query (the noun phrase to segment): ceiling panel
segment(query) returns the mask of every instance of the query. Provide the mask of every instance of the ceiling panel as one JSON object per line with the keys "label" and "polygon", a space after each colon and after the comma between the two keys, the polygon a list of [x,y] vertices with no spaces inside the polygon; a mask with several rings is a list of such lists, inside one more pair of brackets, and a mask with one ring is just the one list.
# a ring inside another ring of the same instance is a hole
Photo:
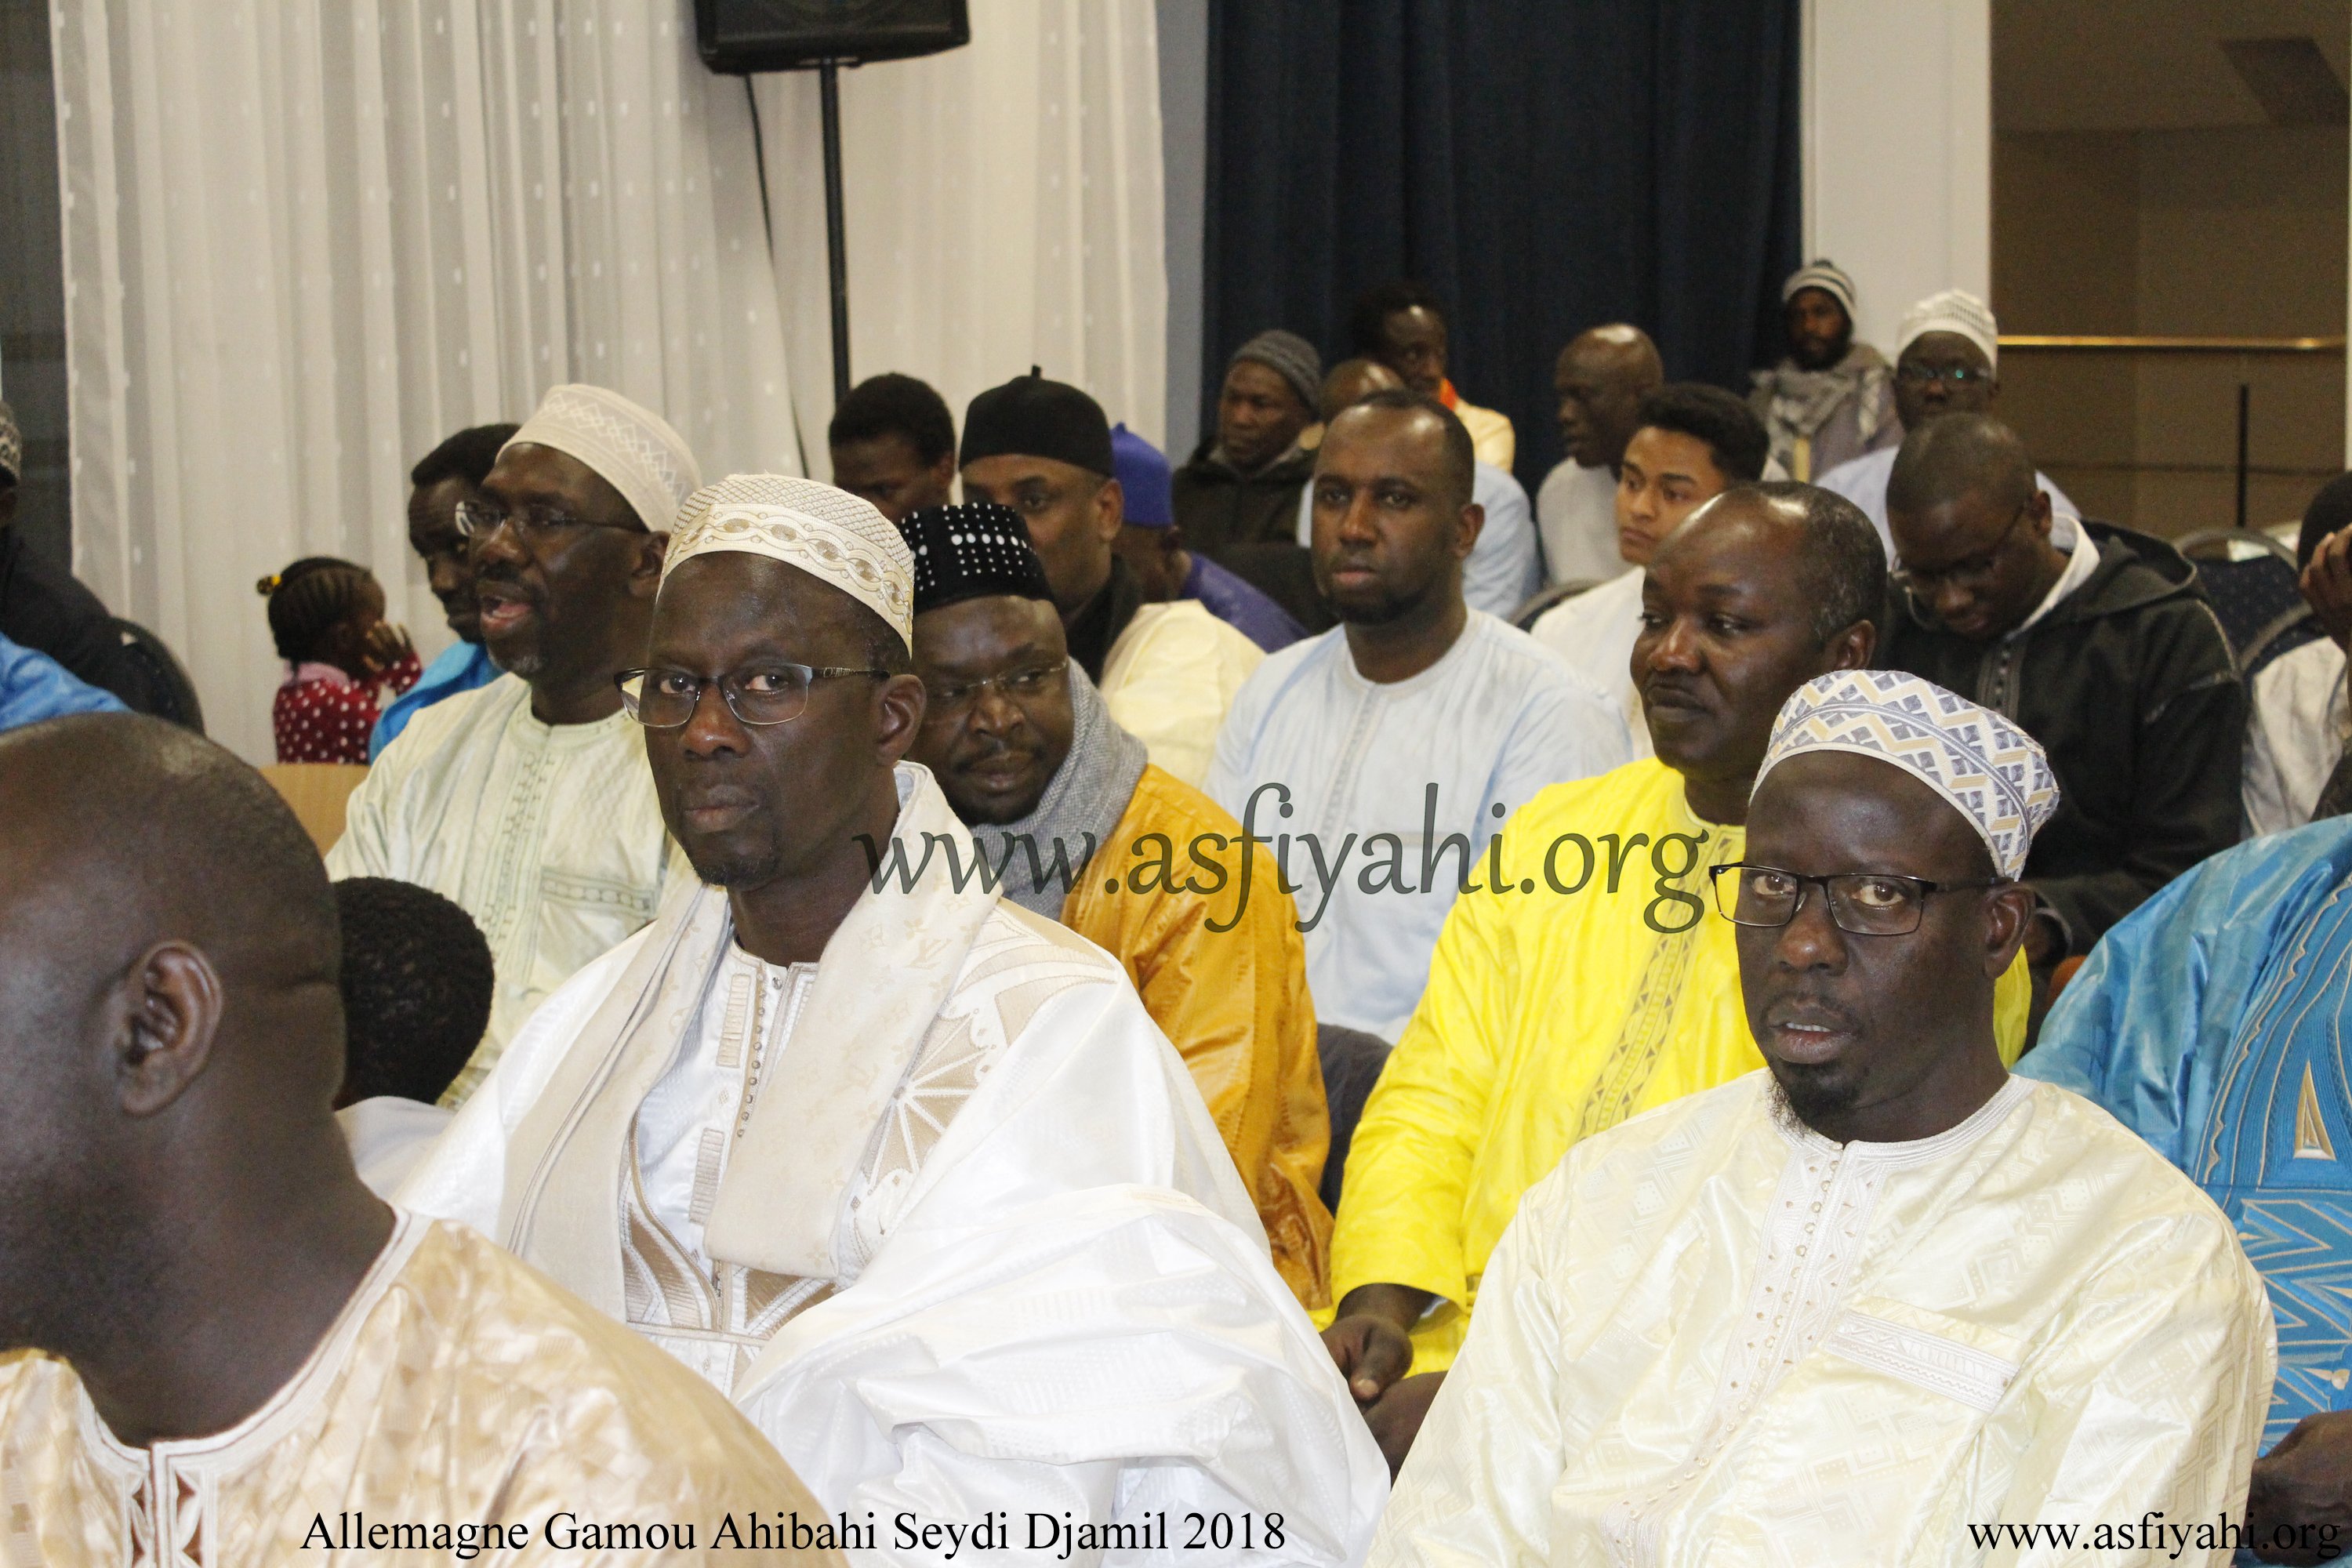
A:
{"label": "ceiling panel", "polygon": [[2339,85],[2347,80],[2352,55],[2352,8],[2342,0],[1993,0],[1993,111],[1995,131],[2182,129],[2273,123],[2263,100],[2250,89],[2221,46],[2233,40],[2310,38]]}

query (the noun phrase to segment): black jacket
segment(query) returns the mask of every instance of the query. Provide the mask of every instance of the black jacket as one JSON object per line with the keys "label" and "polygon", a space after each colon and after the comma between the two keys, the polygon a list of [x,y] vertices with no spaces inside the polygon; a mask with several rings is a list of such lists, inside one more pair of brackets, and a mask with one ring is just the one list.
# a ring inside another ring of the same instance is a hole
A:
{"label": "black jacket", "polygon": [[1213,437],[1171,476],[1175,521],[1182,528],[1187,547],[1213,557],[1228,546],[1274,542],[1296,545],[1297,510],[1300,495],[1314,468],[1314,454],[1297,451],[1255,475],[1244,476],[1213,455]]}
{"label": "black jacket", "polygon": [[151,701],[144,675],[125,650],[106,608],[89,588],[31,548],[13,525],[0,525],[0,636],[48,656],[79,679],[113,693],[137,710],[149,710]]}
{"label": "black jacket", "polygon": [[1966,641],[1925,620],[1900,587],[1892,592],[1876,663],[1924,677],[2008,715],[2045,747],[2063,794],[2054,814],[2032,843],[2026,879],[2067,926],[2071,953],[2085,953],[2105,931],[2177,875],[2237,841],[2242,823],[2241,781],[2247,701],[2222,631],[2201,596],[2194,567],[2167,542],[2104,522],[2086,522],[2101,555],[2090,577],[2030,629],[1988,645]]}
{"label": "black jacket", "polygon": [[1173,511],[1186,546],[1232,571],[1271,597],[1310,633],[1325,630],[1336,622],[1313,583],[1310,552],[1296,539],[1299,497],[1313,473],[1314,453],[1297,452],[1254,476],[1244,476],[1213,456],[1213,435],[1171,477]]}

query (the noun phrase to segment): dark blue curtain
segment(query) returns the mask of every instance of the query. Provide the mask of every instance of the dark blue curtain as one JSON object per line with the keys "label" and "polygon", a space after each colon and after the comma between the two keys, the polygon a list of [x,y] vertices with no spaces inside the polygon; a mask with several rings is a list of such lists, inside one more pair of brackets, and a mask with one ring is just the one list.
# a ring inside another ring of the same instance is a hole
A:
{"label": "dark blue curtain", "polygon": [[1798,110],[1800,0],[1212,0],[1203,430],[1213,430],[1215,387],[1229,353],[1258,330],[1287,326],[1336,357],[1347,353],[1347,309],[1361,289],[1401,275],[1428,283],[1449,306],[1451,376],[1465,397],[1508,413],[1517,428],[1519,477],[1531,489],[1562,453],[1552,410],[1551,363],[1567,338],[1592,323],[1626,319],[1653,333],[1672,378],[1706,380],[1744,391],[1748,368],[1778,356],[1778,284],[1801,259]]}

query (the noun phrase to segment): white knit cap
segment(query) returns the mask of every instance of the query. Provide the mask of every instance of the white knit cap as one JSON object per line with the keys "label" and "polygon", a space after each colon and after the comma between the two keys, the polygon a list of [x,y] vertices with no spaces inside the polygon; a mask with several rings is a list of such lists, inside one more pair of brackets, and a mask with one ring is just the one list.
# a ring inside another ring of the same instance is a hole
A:
{"label": "white knit cap", "polygon": [[663,568],[664,580],[684,562],[698,555],[726,552],[751,553],[784,562],[836,587],[873,610],[911,647],[914,562],[900,531],[867,501],[832,486],[791,475],[736,474],[694,492],[680,508]]}
{"label": "white knit cap", "polygon": [[647,531],[668,531],[680,505],[702,482],[691,449],[675,429],[659,416],[609,389],[581,384],[564,384],[550,388],[538,408],[500,451],[526,443],[558,450],[586,465],[618,490]]}
{"label": "white knit cap", "polygon": [[1851,321],[1856,312],[1856,289],[1852,277],[1825,258],[1815,259],[1789,276],[1783,284],[1781,297],[1784,303],[1803,289],[1818,289],[1829,294],[1839,302]]}
{"label": "white knit cap", "polygon": [[1823,675],[1798,689],[1779,711],[1756,786],[1780,763],[1809,751],[1840,751],[1872,756],[1915,774],[1958,810],[1987,845],[1998,876],[2014,880],[2024,869],[2032,837],[2055,810],[2061,793],[2042,746],[2005,717],[1916,676],[1889,670],[1847,670]]}
{"label": "white knit cap", "polygon": [[1974,343],[1984,353],[1989,367],[1997,367],[1999,329],[1993,313],[1983,300],[1969,291],[1954,289],[1934,294],[1913,304],[1901,321],[1895,350],[1897,358],[1915,340],[1930,331],[1945,331],[1958,334]]}

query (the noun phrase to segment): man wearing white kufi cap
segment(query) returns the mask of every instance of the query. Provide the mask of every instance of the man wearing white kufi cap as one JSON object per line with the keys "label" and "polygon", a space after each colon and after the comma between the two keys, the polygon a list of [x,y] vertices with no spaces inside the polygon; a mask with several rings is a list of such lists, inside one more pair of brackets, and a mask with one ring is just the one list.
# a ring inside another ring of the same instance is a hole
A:
{"label": "man wearing white kufi cap", "polygon": [[1220,1562],[1356,1563],[1386,1493],[1386,1468],[1304,1313],[1275,1268],[1253,1204],[1194,1086],[1115,959],[974,875],[982,853],[928,770],[903,761],[925,707],[909,656],[914,563],[899,532],[866,501],[809,479],[749,474],[698,490],[679,513],[642,668],[622,678],[666,821],[697,873],[670,885],[654,924],[583,970],[540,1011],[401,1193],[416,1211],[470,1222],[682,1359],[730,1395],[793,1461],[826,1508],[877,1531],[844,1540],[895,1561],[930,1561],[953,1544],[942,1531],[919,1549],[894,1531],[1008,1520],[1017,1543],[1033,1516],[1097,1533],[1030,1542],[1040,1561],[1128,1540],[1165,1510],[1172,1533],[1108,1561],[1179,1560],[1184,1513],[1253,1519],[1254,1538]]}
{"label": "man wearing white kufi cap", "polygon": [[2016,879],[2058,790],[2039,744],[1998,714],[1913,676],[1846,670],[1809,681],[1783,707],[1754,790],[1743,858],[1717,874],[1717,899],[1738,930],[1743,999],[1768,1069],[1662,1108],[1580,1144],[1526,1199],[1489,1267],[1467,1341],[1401,1475],[1370,1563],[1938,1564],[2075,1560],[2049,1531],[2074,1530],[2074,1550],[2130,1548],[2128,1560],[2227,1563],[2271,1387],[2274,1337],[2264,1289],[2221,1211],[2148,1146],[2075,1093],[2006,1075],[1994,1048],[1992,980],[2017,952],[2032,902]]}
{"label": "man wearing white kufi cap", "polygon": [[[1974,294],[1955,288],[1916,301],[1904,316],[1898,331],[1893,398],[1906,435],[1946,413],[1986,413],[1998,396],[1998,325],[1989,307]],[[1900,446],[1892,443],[1831,468],[1816,482],[1854,502],[1871,520],[1894,559],[1886,503],[1887,484]],[[2046,474],[2036,473],[2037,485],[2049,495],[2054,518],[2053,542],[2070,550],[2079,510]]]}
{"label": "man wearing white kufi cap", "polygon": [[350,803],[345,835],[327,857],[331,875],[389,877],[427,886],[463,906],[490,941],[499,983],[486,1037],[444,1100],[461,1104],[529,1015],[580,967],[652,919],[671,857],[636,728],[622,711],[614,675],[641,661],[668,531],[677,507],[700,481],[692,455],[676,431],[657,415],[604,387],[558,384],[503,448],[476,499],[458,506],[457,525],[470,542],[484,645],[505,676],[423,711],[381,755]]}

